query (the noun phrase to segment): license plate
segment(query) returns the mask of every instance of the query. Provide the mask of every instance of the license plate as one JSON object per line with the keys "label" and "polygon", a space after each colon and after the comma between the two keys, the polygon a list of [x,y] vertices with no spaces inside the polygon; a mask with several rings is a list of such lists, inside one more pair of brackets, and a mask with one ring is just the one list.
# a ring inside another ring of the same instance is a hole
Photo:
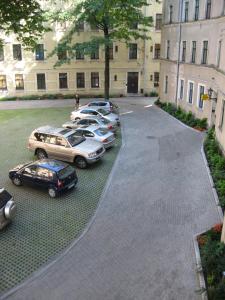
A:
{"label": "license plate", "polygon": [[74,187],[75,184],[73,183],[74,184],[70,184],[68,187],[68,189],[72,189],[70,188]]}

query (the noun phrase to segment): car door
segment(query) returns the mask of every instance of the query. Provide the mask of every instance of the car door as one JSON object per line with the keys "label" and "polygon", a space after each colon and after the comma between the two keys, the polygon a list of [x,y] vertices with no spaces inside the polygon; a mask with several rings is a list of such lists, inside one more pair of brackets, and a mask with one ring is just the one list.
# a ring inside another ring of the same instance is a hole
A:
{"label": "car door", "polygon": [[48,157],[52,157],[58,159],[60,157],[59,148],[56,143],[56,139],[57,137],[53,135],[47,135],[45,141],[45,149],[48,155]]}
{"label": "car door", "polygon": [[71,147],[66,139],[60,136],[58,136],[57,138],[56,136],[57,151],[57,155],[58,159],[65,161],[71,161],[72,156],[73,156]]}
{"label": "car door", "polygon": [[83,135],[86,139],[91,140],[93,140],[95,137],[94,133],[93,133],[90,131],[85,129],[84,131],[83,129]]}
{"label": "car door", "polygon": [[52,183],[54,175],[54,171],[53,173],[51,170],[41,167],[37,167],[36,176],[36,185],[40,188],[48,189],[49,185]]}
{"label": "car door", "polygon": [[35,165],[31,165],[33,166],[28,166],[23,169],[21,173],[21,180],[23,184],[32,186],[35,185],[36,185],[36,176],[37,166]]}

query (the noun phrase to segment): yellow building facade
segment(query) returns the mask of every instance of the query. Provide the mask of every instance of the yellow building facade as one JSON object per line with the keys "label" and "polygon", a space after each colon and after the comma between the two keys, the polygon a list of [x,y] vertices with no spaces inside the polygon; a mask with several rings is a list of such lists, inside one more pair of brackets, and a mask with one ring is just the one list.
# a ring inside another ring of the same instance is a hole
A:
{"label": "yellow building facade", "polygon": [[[0,49],[0,98],[5,97],[16,97],[33,95],[54,94],[74,94],[99,96],[104,94],[104,51],[100,48],[98,53],[94,57],[78,55],[70,64],[64,64],[59,67],[53,67],[59,58],[55,55],[48,59],[48,55],[54,48],[69,28],[69,24],[63,23],[52,26],[52,31],[45,34],[34,52],[26,51],[16,39],[14,35],[8,36],[0,35],[5,44]],[[114,43],[111,51],[110,70],[110,95],[118,96],[123,95],[135,94],[139,95],[149,93],[158,90],[159,78],[159,65],[161,30],[162,6],[157,0],[150,0],[150,6],[145,8],[145,15],[153,17],[153,26],[149,32],[150,40],[139,40],[131,43],[130,47],[127,47],[125,43],[117,42]],[[100,35],[101,33],[95,30],[92,30],[88,24],[84,24],[84,26],[75,37],[77,43],[89,40],[90,36]]]}

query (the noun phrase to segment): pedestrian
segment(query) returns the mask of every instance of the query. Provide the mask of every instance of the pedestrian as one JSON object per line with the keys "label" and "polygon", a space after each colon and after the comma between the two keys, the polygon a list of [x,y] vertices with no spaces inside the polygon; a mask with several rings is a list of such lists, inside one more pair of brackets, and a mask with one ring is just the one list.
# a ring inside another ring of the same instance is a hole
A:
{"label": "pedestrian", "polygon": [[75,97],[75,109],[78,110],[79,108],[79,103],[80,99],[78,94],[76,94]]}

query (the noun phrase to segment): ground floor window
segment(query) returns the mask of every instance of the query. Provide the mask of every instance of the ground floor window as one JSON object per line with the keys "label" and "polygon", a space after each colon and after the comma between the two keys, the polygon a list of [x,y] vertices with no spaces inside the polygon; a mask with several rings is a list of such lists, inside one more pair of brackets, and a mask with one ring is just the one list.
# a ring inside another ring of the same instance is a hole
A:
{"label": "ground floor window", "polygon": [[204,86],[201,86],[200,84],[199,88],[199,92],[198,107],[201,109],[203,109],[203,102],[202,97],[204,94]]}
{"label": "ground floor window", "polygon": [[7,86],[6,75],[0,75],[0,90],[7,90]]}
{"label": "ground floor window", "polygon": [[85,73],[78,73],[75,75],[77,75],[76,79],[77,77],[77,88],[85,88]]}
{"label": "ground floor window", "polygon": [[67,73],[59,73],[59,88],[62,89],[66,89],[68,88],[67,77]]}
{"label": "ground floor window", "polygon": [[184,90],[184,81],[182,78],[180,81],[180,94],[179,92],[180,95],[179,96],[180,100],[183,100]]}
{"label": "ground floor window", "polygon": [[99,88],[99,73],[97,72],[92,72],[91,75],[91,88]]}
{"label": "ground floor window", "polygon": [[44,73],[41,73],[37,74],[37,89],[42,90],[46,89],[45,73],[44,75]]}
{"label": "ground floor window", "polygon": [[193,92],[194,86],[193,82],[189,82],[188,98],[188,101],[191,105],[193,102]]}
{"label": "ground floor window", "polygon": [[222,129],[224,121],[224,117],[225,105],[225,100],[223,100],[222,103],[222,107],[220,119],[219,128]]}
{"label": "ground floor window", "polygon": [[165,79],[165,86],[164,91],[166,95],[168,92],[168,77],[166,74]]}
{"label": "ground floor window", "polygon": [[24,82],[23,75],[21,74],[15,74],[15,80],[16,90],[24,90]]}

